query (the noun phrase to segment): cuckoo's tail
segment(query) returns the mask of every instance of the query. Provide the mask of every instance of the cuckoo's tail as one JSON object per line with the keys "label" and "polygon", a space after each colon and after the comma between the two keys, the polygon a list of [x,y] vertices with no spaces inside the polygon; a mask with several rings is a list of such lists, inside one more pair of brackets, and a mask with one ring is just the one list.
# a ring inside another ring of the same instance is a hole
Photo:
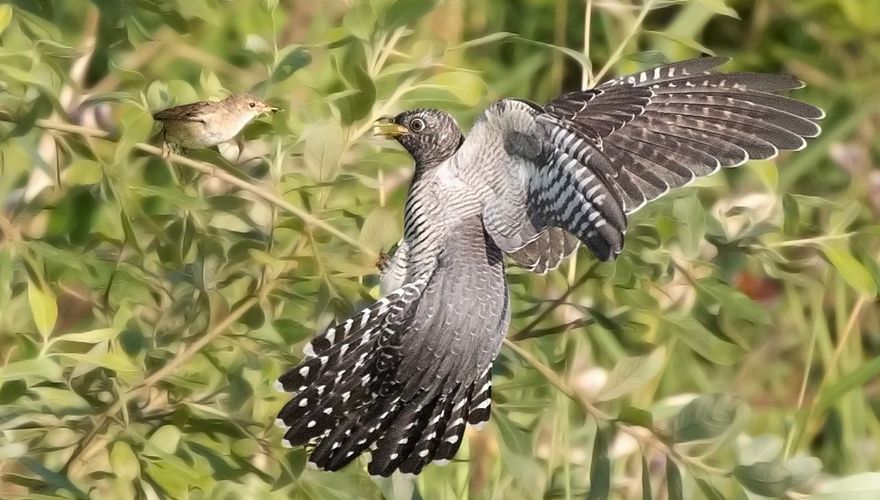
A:
{"label": "cuckoo's tail", "polygon": [[[345,322],[327,330],[306,348],[307,359],[279,379],[285,391],[296,393],[279,414],[280,423],[289,428],[284,439],[291,445],[313,447],[309,461],[324,470],[338,470],[366,451],[372,449],[369,473],[387,476],[396,470],[417,474],[428,462],[452,459],[459,447],[466,424],[484,423],[490,415],[491,367],[507,326],[507,293],[501,252],[487,239],[481,225],[460,231],[440,266],[428,277],[408,283]],[[472,239],[466,247],[455,247],[454,242]]]}

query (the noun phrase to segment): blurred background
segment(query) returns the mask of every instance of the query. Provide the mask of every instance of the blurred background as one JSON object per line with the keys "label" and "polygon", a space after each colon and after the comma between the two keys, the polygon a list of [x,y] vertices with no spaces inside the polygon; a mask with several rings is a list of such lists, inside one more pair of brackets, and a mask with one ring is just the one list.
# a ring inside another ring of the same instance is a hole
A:
{"label": "blurred background", "polygon": [[[486,498],[880,498],[880,265],[880,148],[880,3],[858,0],[326,0],[65,0],[16,0],[0,6],[0,498]],[[375,257],[398,242],[411,161],[397,146],[368,137],[373,120],[411,107],[436,106],[451,111],[466,128],[487,104],[504,96],[542,101],[618,74],[703,54],[732,56],[725,69],[790,73],[807,84],[793,96],[825,108],[824,133],[804,150],[721,173],[653,203],[633,217],[625,250],[618,262],[598,264],[585,252],[546,277],[510,269],[514,316],[508,342],[496,363],[492,421],[481,432],[469,432],[456,461],[413,477],[370,478],[363,458],[335,475],[305,468],[306,451],[285,449],[273,420],[287,397],[272,390],[277,376],[299,361],[305,341],[335,318],[343,318],[376,296]],[[285,110],[247,126],[242,157],[234,146],[162,160],[151,113],[169,106],[245,91],[261,95]]]}

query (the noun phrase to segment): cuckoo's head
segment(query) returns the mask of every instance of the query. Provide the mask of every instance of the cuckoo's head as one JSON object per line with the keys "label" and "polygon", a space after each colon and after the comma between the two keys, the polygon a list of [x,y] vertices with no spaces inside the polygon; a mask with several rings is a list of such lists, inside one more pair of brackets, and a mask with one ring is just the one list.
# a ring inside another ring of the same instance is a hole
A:
{"label": "cuckoo's head", "polygon": [[379,120],[374,126],[374,134],[381,136],[394,139],[398,142],[408,151],[415,161],[417,166],[424,168],[436,165],[444,161],[456,152],[465,138],[453,117],[442,111],[434,109],[417,109],[401,113],[393,117]]}

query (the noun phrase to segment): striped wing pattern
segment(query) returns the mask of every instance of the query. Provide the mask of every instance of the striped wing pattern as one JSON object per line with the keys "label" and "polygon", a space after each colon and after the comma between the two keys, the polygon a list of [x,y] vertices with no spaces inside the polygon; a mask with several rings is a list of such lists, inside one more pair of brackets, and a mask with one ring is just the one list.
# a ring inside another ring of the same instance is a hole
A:
{"label": "striped wing pattern", "polygon": [[529,197],[550,224],[567,229],[603,260],[613,259],[621,252],[626,217],[654,199],[699,177],[709,175],[721,168],[738,166],[750,159],[771,159],[781,150],[799,150],[806,146],[806,138],[816,137],[821,131],[816,122],[824,116],[818,108],[774,93],[801,87],[800,82],[788,76],[746,73],[713,73],[714,68],[724,62],[725,58],[703,58],[664,66],[609,81],[593,89],[566,94],[546,104],[536,119],[542,130],[549,150],[544,162],[534,167]]}

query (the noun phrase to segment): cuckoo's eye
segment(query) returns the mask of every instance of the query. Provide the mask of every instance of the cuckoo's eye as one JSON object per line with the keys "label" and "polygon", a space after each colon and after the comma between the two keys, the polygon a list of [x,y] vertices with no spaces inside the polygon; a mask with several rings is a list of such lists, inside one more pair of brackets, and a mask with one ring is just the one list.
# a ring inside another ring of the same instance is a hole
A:
{"label": "cuckoo's eye", "polygon": [[411,120],[408,127],[411,131],[416,133],[420,132],[425,129],[426,125],[424,121],[420,118],[416,118]]}
{"label": "cuckoo's eye", "polygon": [[256,102],[252,101],[251,100],[248,104],[250,108],[255,108],[256,106]]}

